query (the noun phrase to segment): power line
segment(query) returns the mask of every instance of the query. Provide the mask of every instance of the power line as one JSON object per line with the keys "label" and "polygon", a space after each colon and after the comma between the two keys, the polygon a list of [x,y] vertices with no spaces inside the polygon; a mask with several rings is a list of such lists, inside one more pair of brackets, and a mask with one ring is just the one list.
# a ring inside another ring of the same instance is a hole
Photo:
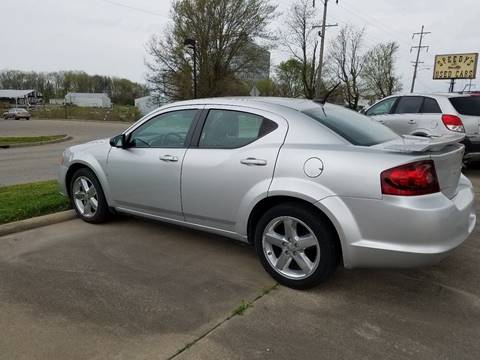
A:
{"label": "power line", "polygon": [[417,76],[418,66],[419,63],[424,63],[419,61],[420,53],[422,49],[426,49],[428,52],[429,46],[424,46],[422,45],[423,37],[424,35],[428,35],[432,32],[424,32],[424,25],[422,25],[421,32],[419,32],[413,33],[412,38],[414,40],[415,36],[419,36],[419,42],[418,46],[412,46],[410,50],[417,49],[417,53],[415,62],[414,63],[414,70],[412,79],[411,90],[410,92],[412,93],[414,92],[415,82]]}
{"label": "power line", "polygon": [[112,5],[125,8],[128,9],[133,10],[147,14],[164,18],[168,18],[168,17],[164,15],[157,12],[152,11],[145,9],[132,6],[114,1],[110,0],[100,0],[102,1],[111,5]]}
{"label": "power line", "polygon": [[[406,41],[402,39],[397,37],[398,35],[391,31],[377,19],[370,16],[366,14],[362,15],[359,11],[355,10],[351,10],[347,7],[345,5],[339,4],[339,6],[351,14],[359,18],[364,22],[371,25],[372,26],[385,33],[387,33],[391,35],[399,42],[409,47],[411,45],[406,42]],[[366,17],[369,16],[372,21],[371,21]]]}

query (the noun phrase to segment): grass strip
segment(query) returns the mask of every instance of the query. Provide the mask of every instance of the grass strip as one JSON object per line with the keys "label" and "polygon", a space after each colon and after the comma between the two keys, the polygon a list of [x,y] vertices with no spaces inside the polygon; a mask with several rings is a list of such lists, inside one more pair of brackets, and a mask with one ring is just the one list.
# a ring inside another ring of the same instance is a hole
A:
{"label": "grass strip", "polygon": [[60,194],[58,188],[58,183],[54,180],[46,181],[17,185],[0,187],[0,224],[11,222],[48,214],[69,209],[70,205],[68,199]]}
{"label": "grass strip", "polygon": [[48,141],[59,140],[65,137],[65,135],[52,135],[48,136],[44,136],[24,137],[0,137],[0,145],[21,144],[33,143],[42,142]]}

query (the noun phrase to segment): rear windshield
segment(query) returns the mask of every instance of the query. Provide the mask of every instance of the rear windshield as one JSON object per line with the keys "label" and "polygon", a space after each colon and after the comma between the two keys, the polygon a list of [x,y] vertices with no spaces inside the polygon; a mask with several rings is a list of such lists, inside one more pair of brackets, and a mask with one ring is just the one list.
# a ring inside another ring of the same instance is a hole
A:
{"label": "rear windshield", "polygon": [[476,116],[480,116],[480,96],[469,96],[467,97],[453,97],[449,99],[451,103],[459,114],[464,115]]}
{"label": "rear windshield", "polygon": [[365,146],[370,146],[396,139],[399,136],[385,126],[366,116],[340,106],[326,104],[323,108],[320,106],[303,111],[304,113],[341,136],[354,145]]}

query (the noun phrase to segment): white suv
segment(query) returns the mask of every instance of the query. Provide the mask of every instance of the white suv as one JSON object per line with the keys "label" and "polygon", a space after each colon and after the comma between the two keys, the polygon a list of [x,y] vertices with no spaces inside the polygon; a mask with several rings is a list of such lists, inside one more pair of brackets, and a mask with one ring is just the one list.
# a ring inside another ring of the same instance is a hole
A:
{"label": "white suv", "polygon": [[480,159],[480,96],[476,95],[446,94],[409,94],[391,96],[383,99],[373,105],[365,111],[366,115],[389,127],[400,135],[439,136],[456,132],[465,133],[465,161],[475,158]]}

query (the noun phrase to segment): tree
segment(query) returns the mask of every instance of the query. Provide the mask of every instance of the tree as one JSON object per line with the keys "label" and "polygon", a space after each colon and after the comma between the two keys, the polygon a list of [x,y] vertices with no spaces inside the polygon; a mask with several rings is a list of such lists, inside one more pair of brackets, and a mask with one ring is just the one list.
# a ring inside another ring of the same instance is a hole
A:
{"label": "tree", "polygon": [[167,27],[164,36],[153,36],[147,45],[147,51],[150,57],[147,65],[149,72],[147,79],[152,88],[172,99],[182,99],[192,97],[191,90],[191,58],[193,54],[186,54],[184,43],[185,38],[191,38],[196,39],[198,71],[198,95],[202,97],[232,94],[243,87],[238,84],[232,84],[235,80],[235,72],[241,71],[255,63],[256,52],[248,50],[254,48],[250,46],[254,39],[269,39],[270,35],[267,30],[267,26],[275,14],[276,6],[270,4],[270,0],[174,0],[172,6],[171,24]]}
{"label": "tree", "polygon": [[303,67],[302,63],[298,60],[294,58],[290,58],[289,60],[280,63],[276,68],[275,74],[275,78],[277,83],[277,90],[279,95],[287,97],[294,97],[293,98],[302,96],[304,93],[304,86],[303,79],[302,75]]}
{"label": "tree", "polygon": [[386,43],[380,43],[366,53],[366,57],[365,64],[362,75],[367,90],[378,99],[389,96],[396,92],[401,91],[402,87],[399,77],[395,73],[395,66],[396,54],[399,48],[398,44],[395,42],[388,42]]}
{"label": "tree", "polygon": [[66,71],[46,73],[40,72],[26,72],[14,70],[5,70],[0,72],[0,88],[9,89],[33,89],[38,91],[42,94],[45,101],[54,98],[63,98],[69,92],[103,92],[107,93],[115,104],[128,104],[133,105],[134,99],[146,95],[148,92],[145,85],[139,84],[126,79],[97,75],[92,76],[82,71]]}
{"label": "tree", "polygon": [[311,4],[311,0],[299,0],[297,3],[293,4],[285,22],[286,30],[283,35],[286,45],[300,66],[303,91],[303,95],[307,98],[311,99],[315,98],[317,61],[317,50],[319,43],[317,33],[312,26],[315,24],[316,16],[315,10]]}
{"label": "tree", "polygon": [[361,76],[363,72],[365,64],[365,57],[362,53],[362,42],[364,34],[364,29],[358,30],[348,25],[341,28],[337,36],[332,42],[329,56],[327,62],[331,73],[336,78],[330,81],[335,82],[340,81],[342,86],[344,98],[349,108],[357,110],[358,104],[363,88],[362,80]]}

